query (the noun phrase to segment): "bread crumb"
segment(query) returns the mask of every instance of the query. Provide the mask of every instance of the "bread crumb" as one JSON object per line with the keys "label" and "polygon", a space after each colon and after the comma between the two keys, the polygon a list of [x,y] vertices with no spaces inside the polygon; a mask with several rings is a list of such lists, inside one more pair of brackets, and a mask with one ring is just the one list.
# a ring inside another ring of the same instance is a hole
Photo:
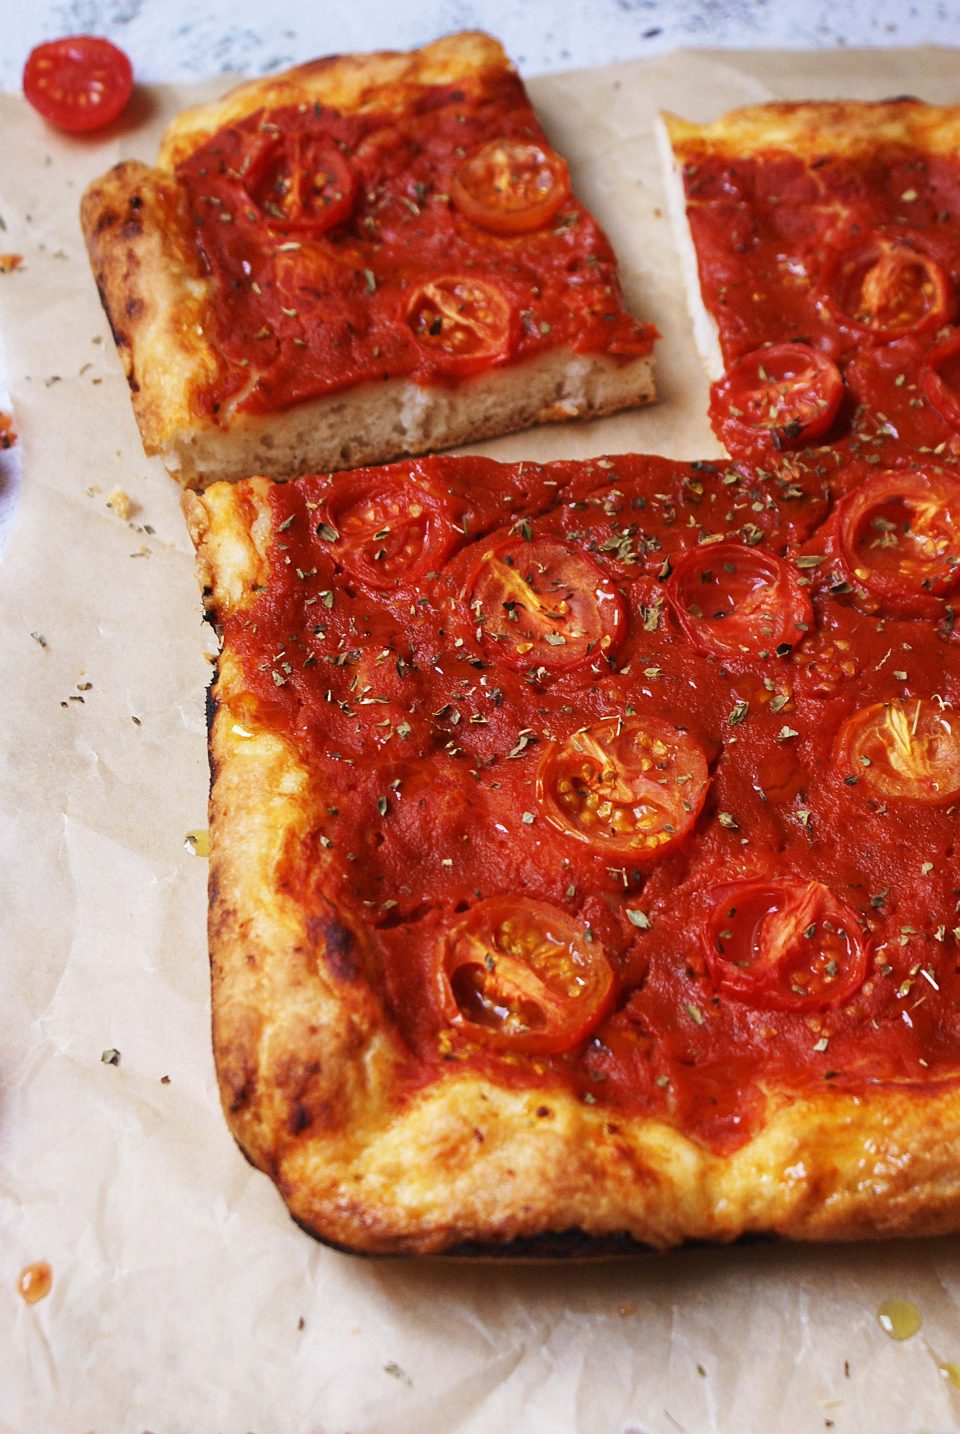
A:
{"label": "bread crumb", "polygon": [[133,504],[128,494],[119,487],[112,490],[106,500],[106,506],[110,509],[120,518],[125,521],[129,520],[133,511]]}

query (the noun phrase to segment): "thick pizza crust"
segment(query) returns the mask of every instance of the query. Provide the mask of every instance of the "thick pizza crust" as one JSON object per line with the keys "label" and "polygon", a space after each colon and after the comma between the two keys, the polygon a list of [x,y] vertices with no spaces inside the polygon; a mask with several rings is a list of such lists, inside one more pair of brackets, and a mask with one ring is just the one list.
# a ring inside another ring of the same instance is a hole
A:
{"label": "thick pizza crust", "polygon": [[596,417],[655,399],[651,356],[620,360],[601,353],[584,355],[562,347],[445,385],[424,385],[402,377],[361,384],[312,399],[275,413],[251,414],[236,410],[242,393],[214,417],[201,397],[219,372],[211,338],[216,300],[213,284],[201,267],[186,201],[174,178],[174,167],[220,129],[268,106],[325,104],[347,112],[390,106],[401,111],[423,86],[458,81],[468,88],[490,74],[514,73],[499,43],[477,32],[448,37],[409,55],[390,52],[319,60],[276,77],[245,83],[217,102],[185,111],[166,131],[156,168],[124,161],[88,188],[81,205],[81,221],[95,276],[130,388],[134,410],[147,454],[159,455],[172,475],[187,489],[262,472],[281,480],[303,472],[359,466],[471,442],[547,422]]}
{"label": "thick pizza crust", "polygon": [[[400,1101],[396,1077],[405,1052],[366,972],[367,935],[357,912],[333,909],[325,893],[337,854],[310,846],[311,878],[306,899],[294,897],[284,874],[308,841],[312,813],[322,796],[323,772],[305,770],[291,746],[259,722],[233,653],[226,650],[212,691],[210,931],[215,1052],[224,1111],[243,1152],[275,1181],[294,1217],[314,1235],[368,1253],[534,1250],[608,1252],[630,1241],[660,1249],[692,1240],[729,1241],[751,1233],[815,1240],[943,1233],[960,1227],[960,1090],[947,1086],[865,1086],[860,1094],[835,1091],[801,1099],[769,1091],[766,1125],[731,1156],[714,1155],[660,1120],[614,1115],[549,1085],[519,1091],[451,1065],[441,1080]],[[269,484],[258,480],[184,498],[209,614],[218,622],[247,606],[267,572]]]}

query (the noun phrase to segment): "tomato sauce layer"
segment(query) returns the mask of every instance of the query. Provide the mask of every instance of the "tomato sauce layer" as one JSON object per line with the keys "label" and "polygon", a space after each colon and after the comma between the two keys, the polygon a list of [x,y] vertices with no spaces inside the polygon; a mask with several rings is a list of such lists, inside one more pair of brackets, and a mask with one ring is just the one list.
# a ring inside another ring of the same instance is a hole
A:
{"label": "tomato sauce layer", "polygon": [[316,104],[261,111],[219,132],[177,167],[177,178],[185,189],[199,253],[216,291],[211,337],[221,368],[205,397],[212,415],[226,407],[259,413],[282,410],[299,401],[369,381],[406,377],[425,384],[454,383],[473,373],[566,347],[625,360],[651,351],[655,330],[634,320],[623,308],[613,251],[597,223],[569,191],[565,163],[550,150],[517,76],[488,73],[462,84],[383,92],[380,108],[349,114]]}
{"label": "tomato sauce layer", "polygon": [[[411,1089],[454,1065],[530,1090],[560,1085],[612,1113],[657,1115],[716,1151],[736,1148],[762,1121],[767,1091],[863,1090],[877,1083],[931,1082],[960,1075],[960,878],[955,850],[960,783],[960,660],[949,593],[939,593],[937,617],[883,605],[897,557],[885,548],[881,597],[847,576],[837,532],[848,521],[821,473],[796,462],[790,471],[623,456],[586,463],[500,465],[484,459],[434,458],[272,488],[273,538],[269,582],[246,613],[228,620],[224,642],[243,664],[253,719],[284,734],[316,777],[314,827],[290,858],[287,879],[307,903],[330,900],[356,930],[374,980],[406,1045]],[[923,582],[911,545],[902,582]]]}

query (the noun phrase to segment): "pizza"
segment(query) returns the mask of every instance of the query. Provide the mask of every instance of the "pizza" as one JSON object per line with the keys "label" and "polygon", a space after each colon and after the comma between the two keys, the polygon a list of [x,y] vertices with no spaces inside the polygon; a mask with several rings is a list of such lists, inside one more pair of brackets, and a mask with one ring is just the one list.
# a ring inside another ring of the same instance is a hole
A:
{"label": "pizza", "polygon": [[82,203],[82,228],[126,375],[144,444],[187,488],[261,472],[283,479],[304,471],[349,467],[474,440],[547,421],[594,416],[652,400],[653,326],[636,321],[623,306],[614,254],[603,231],[572,192],[567,164],[545,137],[518,76],[497,41],[467,32],[414,51],[329,58],[238,87],[220,101],[185,112],[167,129],[155,167],[123,162],[89,188]]}
{"label": "pizza", "polygon": [[[812,1240],[945,1231],[960,1223],[960,980],[956,840],[960,779],[960,665],[952,606],[960,580],[958,479],[945,468],[877,470],[855,488],[814,449],[763,462],[684,463],[634,455],[543,465],[440,456],[275,484],[262,477],[184,495],[208,610],[223,640],[211,701],[210,929],[215,1050],[225,1113],[246,1156],[273,1178],[299,1224],[331,1244],[364,1252],[600,1253],[764,1233]],[[924,523],[891,523],[877,545],[875,522],[905,508]]]}

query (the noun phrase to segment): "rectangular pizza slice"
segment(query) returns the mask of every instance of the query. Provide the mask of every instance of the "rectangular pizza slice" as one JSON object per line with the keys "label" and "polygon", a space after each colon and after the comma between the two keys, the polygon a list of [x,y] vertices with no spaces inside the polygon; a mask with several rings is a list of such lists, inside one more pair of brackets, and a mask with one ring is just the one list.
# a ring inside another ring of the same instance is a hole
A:
{"label": "rectangular pizza slice", "polygon": [[465,32],[412,52],[333,57],[238,87],[221,100],[183,113],[168,129],[155,167],[123,162],[88,189],[81,216],[93,267],[127,377],[144,444],[189,488],[260,472],[277,478],[377,461],[474,440],[548,421],[599,415],[652,400],[652,326],[637,322],[623,306],[614,254],[602,230],[571,191],[567,163],[550,147],[515,70],[494,39]]}
{"label": "rectangular pizza slice", "polygon": [[[495,465],[491,460],[438,458],[275,484],[261,477],[184,495],[208,612],[223,641],[211,697],[210,924],[215,1052],[225,1114],[246,1156],[275,1181],[296,1220],[321,1239],[361,1252],[596,1253],[766,1233],[813,1240],[960,1229],[960,983],[956,804],[960,798],[960,660],[948,600],[904,535],[878,551],[857,543],[863,490],[797,456],[770,467],[623,456],[581,463]],[[956,522],[950,491],[924,498],[946,529]]]}

